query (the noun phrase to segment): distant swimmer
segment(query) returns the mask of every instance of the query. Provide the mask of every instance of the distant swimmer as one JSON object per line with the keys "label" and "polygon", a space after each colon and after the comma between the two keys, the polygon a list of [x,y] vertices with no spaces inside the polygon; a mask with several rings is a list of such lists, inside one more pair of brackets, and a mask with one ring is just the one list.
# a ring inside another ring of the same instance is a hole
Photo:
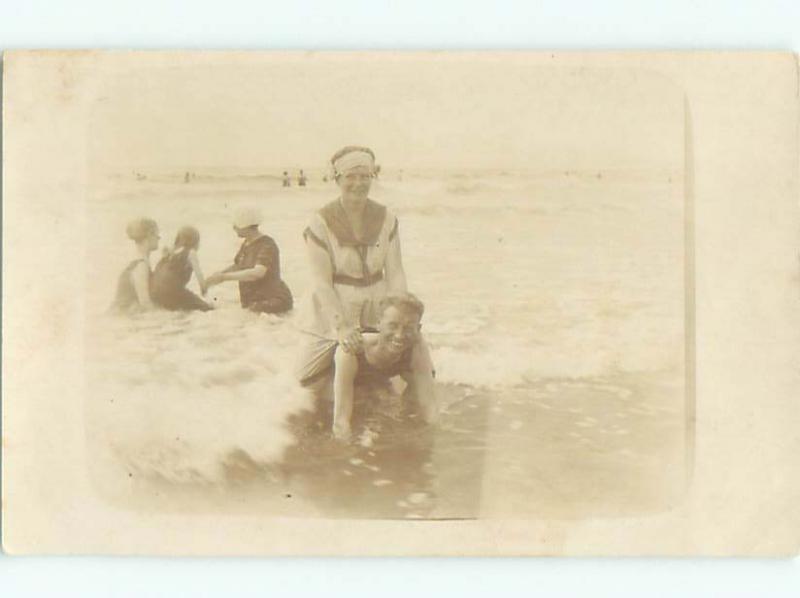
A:
{"label": "distant swimmer", "polygon": [[213,308],[202,299],[185,287],[194,275],[200,287],[202,295],[206,293],[206,284],[200,266],[197,251],[199,247],[200,237],[199,232],[194,227],[185,226],[178,232],[172,249],[168,250],[156,266],[152,278],[151,288],[154,302],[163,308],[174,311],[207,311]]}
{"label": "distant swimmer", "polygon": [[184,179],[184,183],[189,183],[190,179],[190,173],[187,171],[185,174]]}
{"label": "distant swimmer", "polygon": [[284,171],[283,173],[282,186],[285,187],[290,187],[291,185],[291,179],[288,173],[288,171]]}
{"label": "distant swimmer", "polygon": [[126,228],[126,234],[136,245],[137,258],[128,264],[119,277],[115,299],[112,307],[112,311],[123,312],[139,311],[152,309],[154,305],[150,295],[151,273],[149,258],[151,253],[158,248],[160,237],[159,230],[156,222],[148,218],[141,218],[129,222]]}
{"label": "distant swimmer", "polygon": [[299,171],[298,182],[298,186],[306,186],[307,179],[305,175],[303,170],[302,169]]}
{"label": "distant swimmer", "polygon": [[223,270],[208,277],[206,283],[209,288],[222,282],[235,281],[239,282],[240,301],[243,308],[259,313],[283,313],[292,309],[293,299],[290,290],[281,278],[279,249],[274,240],[260,231],[261,215],[256,209],[243,209],[235,215],[233,226],[238,236],[244,240],[234,259],[234,264]]}

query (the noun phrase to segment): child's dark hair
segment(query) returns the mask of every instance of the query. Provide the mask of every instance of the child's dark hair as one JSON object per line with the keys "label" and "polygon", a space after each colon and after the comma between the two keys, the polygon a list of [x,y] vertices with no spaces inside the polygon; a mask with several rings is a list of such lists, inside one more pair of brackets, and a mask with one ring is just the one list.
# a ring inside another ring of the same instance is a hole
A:
{"label": "child's dark hair", "polygon": [[394,307],[400,310],[404,310],[416,314],[421,321],[424,311],[424,305],[414,294],[407,292],[400,292],[398,293],[392,293],[382,298],[378,304],[378,310],[381,315],[390,307]]}
{"label": "child's dark hair", "polygon": [[198,249],[200,238],[199,231],[195,228],[191,226],[183,226],[178,232],[175,238],[174,246],[177,248]]}

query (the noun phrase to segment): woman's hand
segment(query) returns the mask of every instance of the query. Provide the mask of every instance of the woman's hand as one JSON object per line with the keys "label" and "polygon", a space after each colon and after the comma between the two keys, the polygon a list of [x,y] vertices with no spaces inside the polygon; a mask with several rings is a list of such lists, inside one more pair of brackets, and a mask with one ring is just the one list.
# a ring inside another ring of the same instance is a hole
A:
{"label": "woman's hand", "polygon": [[217,272],[210,275],[205,281],[205,287],[204,294],[211,287],[224,282],[224,276],[222,272]]}
{"label": "woman's hand", "polygon": [[363,338],[361,332],[356,328],[342,328],[337,335],[339,344],[347,353],[356,354],[362,351],[363,345]]}

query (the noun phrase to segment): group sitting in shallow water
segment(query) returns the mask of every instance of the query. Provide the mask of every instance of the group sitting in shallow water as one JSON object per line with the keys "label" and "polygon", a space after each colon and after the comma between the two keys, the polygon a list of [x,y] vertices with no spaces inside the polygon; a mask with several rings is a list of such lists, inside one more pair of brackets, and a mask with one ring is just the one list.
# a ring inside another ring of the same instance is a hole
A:
{"label": "group sitting in shallow water", "polygon": [[[375,156],[370,148],[347,145],[331,158],[332,177],[340,188],[340,196],[315,213],[303,233],[313,284],[299,319],[304,341],[298,359],[297,380],[323,401],[333,400],[332,433],[341,440],[350,437],[355,386],[402,375],[419,407],[424,422],[433,423],[437,415],[431,356],[420,330],[423,304],[407,291],[400,247],[399,222],[393,213],[367,196],[376,173]],[[172,310],[209,310],[212,306],[185,287],[194,275],[203,295],[214,285],[237,280],[242,307],[258,313],[284,314],[294,306],[291,292],[281,278],[279,250],[274,240],[260,231],[261,218],[257,210],[245,209],[236,214],[233,230],[244,240],[231,266],[204,278],[198,259],[200,236],[196,228],[184,227],[154,269],[150,271],[149,255],[158,248],[160,236],[157,224],[148,218],[134,221],[127,226],[128,237],[136,244],[137,256],[120,275],[115,306],[118,310],[145,310],[157,307]]]}
{"label": "group sitting in shallow water", "polygon": [[235,215],[233,227],[243,243],[230,266],[205,278],[199,263],[198,252],[200,241],[199,232],[194,227],[186,226],[180,229],[171,248],[165,249],[163,256],[151,272],[149,257],[158,248],[160,235],[157,223],[147,217],[129,222],[126,230],[128,237],[136,244],[137,256],[123,271],[119,278],[113,310],[123,312],[141,311],[158,308],[175,311],[207,311],[212,309],[212,305],[185,287],[194,275],[204,297],[211,286],[235,280],[239,283],[240,302],[243,308],[260,313],[284,313],[292,309],[293,299],[291,292],[280,276],[280,259],[278,247],[272,238],[260,232],[260,215],[255,209],[244,209]]}

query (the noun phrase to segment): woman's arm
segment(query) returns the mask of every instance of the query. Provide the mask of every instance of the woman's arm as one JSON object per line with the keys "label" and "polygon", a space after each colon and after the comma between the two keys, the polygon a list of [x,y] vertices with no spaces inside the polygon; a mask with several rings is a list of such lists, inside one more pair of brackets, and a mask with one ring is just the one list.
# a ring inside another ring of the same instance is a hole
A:
{"label": "woman's arm", "polygon": [[304,233],[308,260],[311,268],[314,299],[327,323],[339,342],[339,346],[346,352],[357,353],[363,345],[363,339],[357,323],[353,325],[347,322],[340,299],[333,286],[333,277],[334,271],[326,245],[312,229],[313,223]]}
{"label": "woman's arm", "polygon": [[196,250],[190,250],[188,255],[188,259],[198,283],[201,290],[201,293],[205,295],[207,289],[206,282],[201,269],[198,256]]}
{"label": "woman's arm", "polygon": [[408,384],[410,392],[415,396],[421,410],[424,421],[431,424],[436,422],[439,414],[433,375],[433,366],[428,347],[421,337],[414,347],[411,359],[411,372],[405,375],[404,378]]}
{"label": "woman's arm", "polygon": [[266,266],[260,264],[256,264],[252,268],[234,271],[224,272],[221,273],[221,277],[222,281],[254,281],[263,278],[267,272]]}
{"label": "woman's arm", "polygon": [[346,440],[351,436],[351,423],[354,395],[354,383],[358,368],[358,359],[354,354],[337,348],[334,357],[335,368],[334,372],[334,396],[333,433],[337,439]]}
{"label": "woman's arm", "polygon": [[211,274],[205,281],[207,288],[214,286],[223,282],[232,281],[251,281],[260,279],[266,274],[267,268],[260,263],[251,268],[231,270],[230,268]]}
{"label": "woman's arm", "polygon": [[152,309],[155,307],[150,296],[149,284],[150,272],[147,264],[143,261],[136,265],[131,273],[132,282],[139,304],[142,309]]}
{"label": "woman's arm", "polygon": [[403,292],[407,291],[407,283],[402,261],[399,235],[397,226],[397,221],[395,221],[395,227],[390,237],[389,248],[387,254],[385,266],[385,270],[388,289],[391,292]]}
{"label": "woman's arm", "polygon": [[341,302],[333,287],[333,270],[328,253],[313,240],[306,239],[307,256],[311,271],[314,292],[321,305],[322,311],[332,330],[339,332],[344,326],[345,322]]}

